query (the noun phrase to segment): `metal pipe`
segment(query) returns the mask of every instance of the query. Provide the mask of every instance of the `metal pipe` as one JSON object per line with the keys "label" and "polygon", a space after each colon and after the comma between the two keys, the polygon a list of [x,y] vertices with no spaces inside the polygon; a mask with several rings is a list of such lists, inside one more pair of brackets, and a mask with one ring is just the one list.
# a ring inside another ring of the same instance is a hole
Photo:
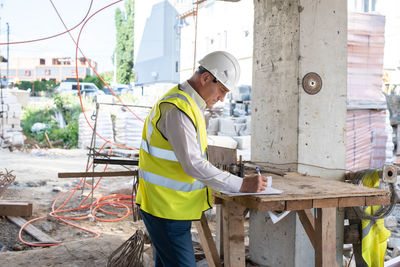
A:
{"label": "metal pipe", "polygon": [[8,86],[9,76],[9,60],[10,62],[9,55],[9,24],[8,22],[6,23],[7,27],[7,71],[6,82],[6,86]]}

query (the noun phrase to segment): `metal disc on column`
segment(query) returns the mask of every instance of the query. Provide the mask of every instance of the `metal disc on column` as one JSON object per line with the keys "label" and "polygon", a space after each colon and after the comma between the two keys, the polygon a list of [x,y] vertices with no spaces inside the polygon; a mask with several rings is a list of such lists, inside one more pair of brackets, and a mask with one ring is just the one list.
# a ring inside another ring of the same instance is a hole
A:
{"label": "metal disc on column", "polygon": [[316,94],[321,90],[322,86],[322,80],[320,76],[317,73],[311,72],[309,73],[308,73],[303,77],[302,84],[304,91],[312,95]]}

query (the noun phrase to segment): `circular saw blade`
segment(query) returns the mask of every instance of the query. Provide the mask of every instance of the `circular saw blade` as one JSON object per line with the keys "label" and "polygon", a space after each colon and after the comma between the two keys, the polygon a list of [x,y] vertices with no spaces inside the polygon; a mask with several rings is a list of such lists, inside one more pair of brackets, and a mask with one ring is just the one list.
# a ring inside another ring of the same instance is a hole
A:
{"label": "circular saw blade", "polygon": [[321,90],[322,86],[322,80],[320,76],[316,73],[312,72],[308,73],[303,77],[302,83],[302,86],[305,92],[312,95],[316,94]]}

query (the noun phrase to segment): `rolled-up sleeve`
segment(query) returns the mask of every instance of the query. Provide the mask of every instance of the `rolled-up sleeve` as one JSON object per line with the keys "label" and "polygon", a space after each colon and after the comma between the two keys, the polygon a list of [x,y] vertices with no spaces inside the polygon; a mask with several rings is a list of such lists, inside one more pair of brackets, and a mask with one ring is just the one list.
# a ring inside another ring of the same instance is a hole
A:
{"label": "rolled-up sleeve", "polygon": [[171,145],[177,158],[181,164],[185,172],[190,176],[196,179],[217,191],[239,192],[243,179],[227,172],[222,171],[214,166],[209,162],[201,157],[201,153],[197,141],[197,135],[196,130],[190,118],[184,113],[172,105],[163,105],[162,110],[162,116],[157,125],[157,127]]}

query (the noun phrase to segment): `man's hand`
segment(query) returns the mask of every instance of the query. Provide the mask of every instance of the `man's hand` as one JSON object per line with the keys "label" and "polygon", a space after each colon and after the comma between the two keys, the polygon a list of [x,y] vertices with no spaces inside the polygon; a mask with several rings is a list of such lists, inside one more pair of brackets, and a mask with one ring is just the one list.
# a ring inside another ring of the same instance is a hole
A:
{"label": "man's hand", "polygon": [[240,190],[240,192],[247,193],[257,193],[262,191],[266,189],[267,185],[268,178],[267,177],[256,174],[252,174],[250,175],[245,177],[243,180]]}

